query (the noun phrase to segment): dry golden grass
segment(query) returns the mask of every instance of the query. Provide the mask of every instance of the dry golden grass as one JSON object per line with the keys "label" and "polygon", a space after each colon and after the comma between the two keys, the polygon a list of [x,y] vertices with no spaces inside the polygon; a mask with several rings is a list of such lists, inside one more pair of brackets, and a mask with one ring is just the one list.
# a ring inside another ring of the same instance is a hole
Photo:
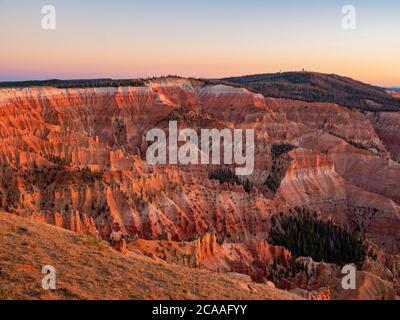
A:
{"label": "dry golden grass", "polygon": [[3,300],[8,300],[12,298],[10,294],[7,290],[3,289],[0,289],[0,301]]}
{"label": "dry golden grass", "polygon": [[82,238],[82,240],[83,244],[86,246],[92,247],[100,251],[106,250],[108,248],[106,243],[103,241],[93,236],[89,235]]}
{"label": "dry golden grass", "polygon": [[[157,262],[135,253],[129,253],[126,257],[113,250],[104,242],[92,237],[82,236],[51,226],[35,222],[6,213],[0,213],[0,299],[297,299],[292,294],[260,284],[252,283],[247,276],[220,274],[202,270],[185,268],[180,266]],[[43,290],[41,286],[42,277],[41,270],[44,265],[53,265],[57,272],[57,289],[52,291]]]}

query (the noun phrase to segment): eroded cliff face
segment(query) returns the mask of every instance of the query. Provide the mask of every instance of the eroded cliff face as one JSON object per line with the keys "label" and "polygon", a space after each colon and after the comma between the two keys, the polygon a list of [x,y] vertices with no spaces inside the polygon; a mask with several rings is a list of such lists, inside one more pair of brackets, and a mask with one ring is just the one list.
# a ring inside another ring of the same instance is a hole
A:
{"label": "eroded cliff face", "polygon": [[[146,87],[134,88],[70,89],[62,90],[51,88],[14,89],[2,90],[0,102],[1,134],[2,139],[1,152],[2,174],[1,205],[23,215],[43,216],[44,221],[55,222],[54,214],[58,212],[64,217],[72,215],[59,225],[67,226],[70,221],[79,221],[77,230],[93,231],[89,216],[95,223],[97,232],[107,238],[114,223],[118,223],[128,234],[153,240],[166,233],[171,233],[173,238],[179,240],[189,240],[198,234],[203,234],[214,226],[220,237],[240,241],[246,239],[263,239],[268,228],[268,217],[272,211],[278,211],[282,204],[264,196],[260,190],[248,194],[239,186],[222,185],[208,179],[209,167],[149,166],[144,158],[147,145],[144,138],[147,131],[159,125],[166,118],[176,117],[180,125],[192,126],[198,115],[205,115],[220,127],[257,128],[257,143],[261,151],[256,154],[256,172],[252,180],[263,189],[270,164],[268,152],[269,140],[287,137],[289,125],[284,116],[274,113],[265,106],[263,97],[244,90],[223,86],[197,86],[186,79],[151,83]],[[193,114],[188,120],[186,114]]]}
{"label": "eroded cliff face", "polygon": [[[200,81],[169,78],[151,81],[144,87],[63,89],[48,88],[0,89],[0,206],[13,213],[82,233],[95,234],[107,239],[116,223],[128,237],[145,241],[168,239],[164,246],[154,243],[153,253],[169,243],[183,241],[191,244],[186,264],[215,270],[240,272],[263,279],[266,271],[260,266],[286,254],[271,249],[266,242],[272,214],[289,212],[292,206],[307,206],[319,212],[322,216],[352,227],[359,226],[368,238],[387,254],[398,254],[400,247],[400,190],[397,181],[400,177],[400,164],[394,161],[398,158],[397,113],[368,114],[331,104],[267,98],[244,89],[220,85],[208,85]],[[221,128],[256,129],[255,172],[248,178],[255,186],[248,194],[241,185],[226,185],[207,178],[212,166],[150,166],[145,159],[147,147],[145,136],[148,130],[155,127],[166,128],[170,120],[177,120],[179,128]],[[277,158],[271,151],[273,145],[283,142],[292,145],[294,149]],[[214,229],[213,243],[217,244],[204,250],[200,241]],[[397,261],[387,269],[391,272],[399,265]],[[256,262],[254,267],[249,267],[249,261]]]}
{"label": "eroded cliff face", "polygon": [[[386,148],[390,153],[393,160],[400,163],[400,143],[398,137],[399,128],[400,124],[400,114],[395,112],[386,112],[384,113],[378,113],[370,115],[371,120],[374,124],[377,133],[379,137],[386,147]],[[398,93],[399,97],[400,99],[400,93]]]}
{"label": "eroded cliff face", "polygon": [[132,251],[137,252],[150,257],[157,261],[163,261],[193,268],[201,268],[217,272],[232,273],[237,273],[249,275],[254,282],[265,283],[272,275],[272,273],[287,270],[289,267],[292,256],[288,249],[278,246],[274,246],[269,244],[264,240],[257,241],[255,240],[238,243],[218,243],[218,237],[215,232],[209,232],[197,239],[190,242],[177,242],[169,240],[150,241],[146,240],[137,240],[130,243],[128,248]]}
{"label": "eroded cliff face", "polygon": [[295,276],[283,279],[279,283],[279,287],[290,291],[308,299],[319,300],[392,300],[396,299],[396,292],[391,283],[367,271],[357,271],[355,281],[357,290],[344,290],[341,283],[343,276],[339,267],[335,265],[321,262],[316,262],[309,258],[305,258],[301,257],[296,261],[304,266],[303,270],[297,273]]}

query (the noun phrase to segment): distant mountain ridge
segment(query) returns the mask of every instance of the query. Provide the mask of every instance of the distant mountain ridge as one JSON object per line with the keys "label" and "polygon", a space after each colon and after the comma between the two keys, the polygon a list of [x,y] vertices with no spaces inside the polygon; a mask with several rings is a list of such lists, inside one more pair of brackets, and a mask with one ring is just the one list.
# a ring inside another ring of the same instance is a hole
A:
{"label": "distant mountain ridge", "polygon": [[312,72],[283,72],[285,73],[266,74],[250,75],[246,76],[225,78],[220,80],[233,84],[239,85],[269,97],[283,98],[301,100],[311,102],[327,102],[336,103],[348,107],[352,107],[367,111],[400,111],[400,100],[393,97],[383,88],[371,85],[345,77],[333,74],[327,74]]}
{"label": "distant mountain ridge", "polygon": [[[326,74],[314,72],[282,72],[284,73],[261,74],[232,77],[220,79],[197,79],[204,81],[204,84],[225,84],[237,87],[240,86],[256,93],[260,93],[267,97],[283,98],[288,99],[300,100],[308,102],[324,102],[335,103],[350,108],[356,108],[365,111],[400,111],[400,99],[389,93],[388,90],[396,91],[400,91],[400,87],[383,88],[334,74]],[[60,79],[22,81],[16,82],[0,82],[0,88],[8,88],[41,87],[48,86],[62,89],[69,88],[89,88],[130,86],[134,87],[145,86],[150,81],[156,79],[182,78],[178,76],[169,75],[164,77],[158,77],[143,79],[113,79],[109,78],[93,79],[59,80]]]}

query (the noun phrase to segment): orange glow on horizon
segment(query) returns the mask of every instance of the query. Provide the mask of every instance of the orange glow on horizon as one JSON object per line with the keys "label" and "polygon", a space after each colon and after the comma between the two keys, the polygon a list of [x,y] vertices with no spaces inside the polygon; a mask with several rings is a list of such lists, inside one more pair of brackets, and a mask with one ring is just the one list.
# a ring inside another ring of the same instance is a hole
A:
{"label": "orange glow on horizon", "polygon": [[357,30],[345,31],[341,28],[341,4],[322,4],[318,6],[298,6],[283,0],[281,4],[258,2],[256,7],[249,5],[247,1],[239,0],[234,3],[223,1],[216,3],[208,1],[188,5],[182,0],[177,0],[170,4],[156,0],[157,6],[141,2],[116,0],[110,3],[100,5],[96,2],[79,5],[79,10],[71,4],[75,0],[59,2],[57,6],[57,28],[53,31],[44,31],[40,25],[40,4],[36,1],[29,1],[21,8],[13,1],[4,0],[0,6],[0,40],[7,45],[5,50],[0,50],[0,81],[60,78],[136,78],[174,74],[193,77],[214,78],[251,74],[303,70],[337,74],[368,83],[385,86],[400,85],[400,42],[397,35],[400,20],[395,14],[398,4],[392,3],[383,8],[363,2],[365,7],[360,6],[360,21]]}

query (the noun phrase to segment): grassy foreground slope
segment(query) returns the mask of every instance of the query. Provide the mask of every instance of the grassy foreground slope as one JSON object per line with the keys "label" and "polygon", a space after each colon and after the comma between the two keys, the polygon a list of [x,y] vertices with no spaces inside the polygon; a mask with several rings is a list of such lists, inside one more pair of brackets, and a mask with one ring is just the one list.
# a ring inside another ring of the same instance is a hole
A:
{"label": "grassy foreground slope", "polygon": [[[252,283],[248,277],[230,274],[219,274],[202,270],[156,262],[149,258],[131,252],[124,256],[110,248],[107,243],[91,237],[83,236],[48,225],[0,212],[0,299],[258,299],[297,299],[294,295],[265,285]],[[41,286],[42,277],[41,270],[44,265],[53,265],[57,272],[57,289],[52,291],[44,291]]]}

